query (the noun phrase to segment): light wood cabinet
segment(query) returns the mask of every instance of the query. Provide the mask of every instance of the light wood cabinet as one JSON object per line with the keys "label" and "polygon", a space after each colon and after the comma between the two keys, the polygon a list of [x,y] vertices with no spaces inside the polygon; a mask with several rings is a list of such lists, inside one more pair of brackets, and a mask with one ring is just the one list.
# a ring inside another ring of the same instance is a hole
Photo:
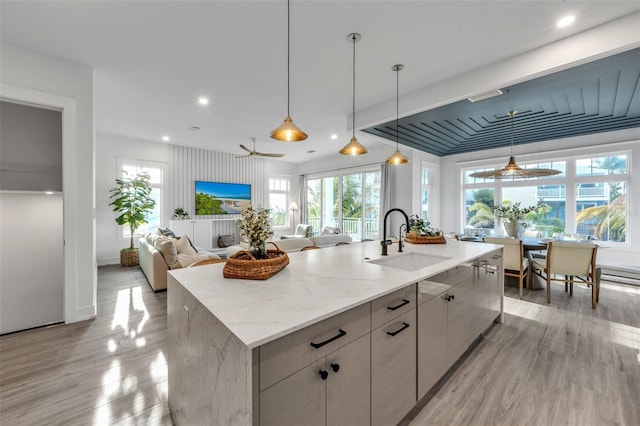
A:
{"label": "light wood cabinet", "polygon": [[416,309],[412,310],[372,331],[371,336],[371,425],[394,425],[401,421],[416,403]]}
{"label": "light wood cabinet", "polygon": [[342,425],[348,419],[349,425],[370,425],[370,334],[366,335],[348,344],[264,390],[260,394],[260,426],[267,426],[299,426],[302,418],[305,425],[332,426]]}
{"label": "light wood cabinet", "polygon": [[447,359],[447,313],[448,303],[445,298],[444,291],[428,301],[420,305],[417,312],[418,330],[417,346],[418,360],[418,399],[422,399],[427,393],[447,371],[449,367]]}
{"label": "light wood cabinet", "polygon": [[482,258],[468,264],[458,266],[418,284],[418,309],[417,313],[418,329],[417,345],[418,367],[418,399],[423,398],[426,394],[469,347],[480,334],[484,332],[501,313],[502,291],[499,269],[501,259],[498,254],[491,257]]}
{"label": "light wood cabinet", "polygon": [[487,328],[489,303],[488,285],[481,275],[478,266],[468,266],[465,272],[467,279],[464,283],[458,285],[449,292],[447,337],[448,367],[452,366],[478,336]]}

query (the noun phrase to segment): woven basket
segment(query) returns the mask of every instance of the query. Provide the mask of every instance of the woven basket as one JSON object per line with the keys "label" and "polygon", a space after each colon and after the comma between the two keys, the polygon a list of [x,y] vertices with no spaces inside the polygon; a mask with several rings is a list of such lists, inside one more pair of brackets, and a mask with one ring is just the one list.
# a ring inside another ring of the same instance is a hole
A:
{"label": "woven basket", "polygon": [[139,252],[136,248],[136,250],[122,250],[120,253],[120,262],[122,267],[126,267],[137,266],[139,265]]}
{"label": "woven basket", "polygon": [[446,244],[446,240],[444,236],[441,235],[437,236],[414,236],[410,234],[407,234],[405,239],[407,243],[416,244]]}
{"label": "woven basket", "polygon": [[289,264],[289,258],[286,252],[282,251],[274,242],[268,242],[276,247],[276,250],[267,249],[266,259],[257,259],[246,250],[240,251],[231,256],[226,262],[223,271],[224,278],[230,278],[256,280],[265,280],[276,274]]}

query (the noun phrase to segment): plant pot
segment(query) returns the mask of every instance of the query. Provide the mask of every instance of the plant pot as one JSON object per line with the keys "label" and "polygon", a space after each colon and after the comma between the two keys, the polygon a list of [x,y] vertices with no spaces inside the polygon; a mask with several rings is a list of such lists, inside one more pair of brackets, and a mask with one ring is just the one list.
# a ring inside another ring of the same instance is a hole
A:
{"label": "plant pot", "polygon": [[137,266],[139,265],[139,249],[122,249],[120,252],[120,263],[122,267],[126,267]]}
{"label": "plant pot", "polygon": [[504,222],[504,227],[505,231],[508,236],[516,238],[521,239],[524,234],[525,228],[521,222],[506,222],[505,224]]}

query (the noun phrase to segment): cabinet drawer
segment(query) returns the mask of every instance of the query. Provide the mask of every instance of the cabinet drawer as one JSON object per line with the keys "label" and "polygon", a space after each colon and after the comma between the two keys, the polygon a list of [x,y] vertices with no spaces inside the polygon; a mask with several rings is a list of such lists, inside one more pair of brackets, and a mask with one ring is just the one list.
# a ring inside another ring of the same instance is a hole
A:
{"label": "cabinet drawer", "polygon": [[366,303],[341,314],[337,315],[264,345],[260,347],[260,390],[265,389],[277,382],[343,346],[370,332],[370,304]]}
{"label": "cabinet drawer", "polygon": [[379,298],[371,302],[371,326],[373,330],[416,307],[416,285],[414,284]]}

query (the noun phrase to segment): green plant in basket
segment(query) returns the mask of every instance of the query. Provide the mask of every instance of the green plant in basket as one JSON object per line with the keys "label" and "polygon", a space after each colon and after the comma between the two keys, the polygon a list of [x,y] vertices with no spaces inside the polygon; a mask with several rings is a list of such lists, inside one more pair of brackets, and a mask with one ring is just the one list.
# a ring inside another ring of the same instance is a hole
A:
{"label": "green plant in basket", "polygon": [[437,229],[430,226],[428,219],[423,219],[417,215],[411,215],[409,218],[409,233],[413,236],[437,236],[441,235],[441,231]]}
{"label": "green plant in basket", "polygon": [[[128,225],[130,230],[130,246],[121,250],[121,262],[122,266],[132,266],[138,263],[137,255],[137,249],[134,245],[134,235],[137,228],[144,223],[147,223],[146,215],[151,212],[155,206],[156,202],[151,196],[150,176],[146,171],[140,172],[133,178],[129,177],[127,172],[123,170],[124,177],[116,179],[116,187],[110,189],[112,202],[108,205],[113,206],[113,211],[120,214],[114,219],[118,225]],[[127,260],[127,252],[135,252],[130,254],[136,260]]]}

